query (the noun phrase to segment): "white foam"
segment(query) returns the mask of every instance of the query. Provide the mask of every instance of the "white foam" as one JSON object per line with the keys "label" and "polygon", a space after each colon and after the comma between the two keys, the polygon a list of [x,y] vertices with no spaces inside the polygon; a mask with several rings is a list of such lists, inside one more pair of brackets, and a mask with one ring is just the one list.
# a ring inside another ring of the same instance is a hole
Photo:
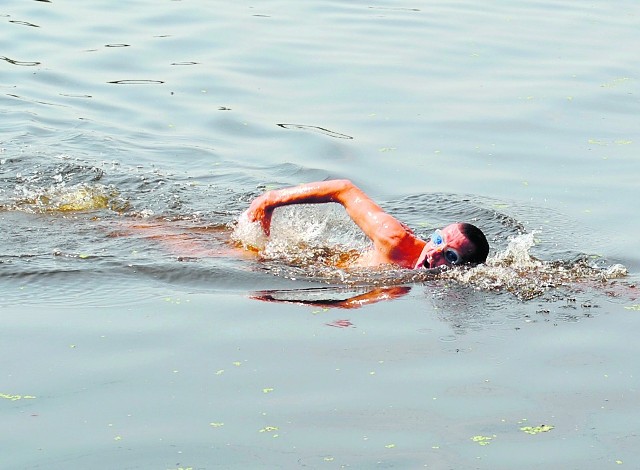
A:
{"label": "white foam", "polygon": [[240,243],[245,249],[252,249],[260,251],[264,250],[268,239],[259,222],[250,222],[245,210],[239,217],[231,235],[232,239]]}
{"label": "white foam", "polygon": [[246,213],[241,214],[233,230],[232,238],[242,244],[245,248],[256,249],[267,259],[281,259],[293,264],[307,264],[315,260],[333,259],[343,253],[352,251],[361,252],[367,250],[370,243],[364,234],[350,219],[342,207],[337,204],[302,204],[277,208],[273,213],[269,238],[264,233],[259,222],[249,222]]}
{"label": "white foam", "polygon": [[509,240],[509,244],[504,251],[498,253],[487,260],[486,265],[491,266],[508,266],[516,269],[521,268],[532,268],[540,266],[540,261],[531,257],[529,251],[535,244],[535,232],[530,233],[517,236]]}

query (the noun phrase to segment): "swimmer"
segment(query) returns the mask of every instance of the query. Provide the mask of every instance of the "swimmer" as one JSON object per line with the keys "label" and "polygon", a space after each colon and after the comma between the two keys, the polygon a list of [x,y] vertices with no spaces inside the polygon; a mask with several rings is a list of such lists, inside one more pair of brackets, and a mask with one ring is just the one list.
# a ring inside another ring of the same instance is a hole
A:
{"label": "swimmer", "polygon": [[466,223],[454,223],[434,232],[427,241],[420,239],[405,225],[384,211],[369,197],[349,180],[331,180],[304,184],[299,186],[269,191],[253,200],[246,212],[249,221],[260,223],[266,235],[269,235],[273,210],[279,207],[294,204],[323,203],[333,202],[341,204],[351,218],[362,230],[373,243],[373,249],[361,255],[355,266],[374,266],[384,264],[391,264],[410,269],[430,269],[442,266],[456,266],[464,264],[477,264],[485,262],[489,251],[489,245],[483,232],[474,225]]}

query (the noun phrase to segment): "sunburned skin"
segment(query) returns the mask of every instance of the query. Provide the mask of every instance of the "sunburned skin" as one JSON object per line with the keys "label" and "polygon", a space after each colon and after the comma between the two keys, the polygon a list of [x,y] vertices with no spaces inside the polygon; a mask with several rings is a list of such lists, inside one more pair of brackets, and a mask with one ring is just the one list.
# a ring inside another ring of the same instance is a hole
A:
{"label": "sunburned skin", "polygon": [[460,231],[461,224],[452,224],[441,230],[446,243],[436,247],[431,240],[425,241],[419,238],[406,226],[383,210],[361,190],[348,180],[332,180],[306,184],[291,188],[269,191],[258,197],[252,202],[246,213],[248,221],[260,223],[265,233],[269,235],[272,215],[275,208],[292,204],[337,202],[343,206],[353,221],[357,224],[373,243],[372,251],[363,254],[353,265],[363,267],[384,264],[392,264],[409,269],[430,268],[451,264],[445,257],[446,249],[454,249],[463,258],[455,264],[464,263],[474,251],[475,247]]}
{"label": "sunburned skin", "polygon": [[[438,246],[430,238],[426,241],[419,238],[405,225],[383,210],[361,190],[347,180],[332,180],[322,182],[310,183],[291,188],[269,191],[254,199],[245,213],[249,222],[259,222],[267,237],[270,233],[272,213],[278,207],[294,204],[335,202],[341,204],[352,219],[372,242],[372,249],[357,256],[350,256],[343,267],[369,267],[389,264],[409,269],[434,268],[445,265],[465,263],[473,254],[475,247],[461,231],[462,224],[451,224],[441,229]],[[198,229],[183,221],[172,224],[136,223],[120,229],[136,232],[147,238],[161,240],[168,250],[189,257],[229,256],[242,257],[255,257],[256,253],[241,249],[230,242],[226,227]],[[215,235],[224,238],[215,248],[208,241],[199,239],[196,232],[207,231],[207,236]],[[453,250],[461,260],[447,260],[446,253]]]}
{"label": "sunburned skin", "polygon": [[[355,253],[334,260],[337,267],[368,267],[384,265],[393,265],[408,269],[429,269],[452,264],[459,265],[474,259],[476,248],[461,229],[468,229],[468,224],[450,224],[434,234],[436,242],[430,238],[425,241],[416,236],[411,229],[384,211],[361,190],[348,180],[333,180],[306,184],[291,188],[269,191],[254,199],[244,214],[249,222],[257,222],[268,237],[270,233],[273,211],[279,207],[294,204],[325,203],[333,202],[341,204],[351,218],[372,242],[372,249],[360,254]],[[140,236],[159,241],[172,253],[181,254],[180,258],[201,257],[245,257],[255,259],[260,256],[256,250],[243,249],[231,241],[227,227],[210,227],[198,229],[183,221],[165,223],[134,223],[115,232],[113,237],[126,233],[136,233]],[[373,290],[336,303],[327,301],[326,306],[345,308],[356,308],[376,302],[398,297],[407,293],[409,287],[393,286]],[[252,298],[268,301],[280,301],[267,293]],[[302,303],[325,305],[321,300]],[[475,256],[476,262],[483,262],[487,253],[483,257]],[[219,242],[212,246],[211,237]]]}
{"label": "sunburned skin", "polygon": [[474,248],[473,244],[460,232],[460,224],[452,224],[443,228],[441,232],[445,238],[446,244],[440,247],[436,247],[431,239],[427,241],[414,267],[416,270],[422,267],[429,268],[433,268],[449,264],[445,258],[444,254],[446,248],[453,248],[461,255],[463,259],[468,258],[471,254]]}

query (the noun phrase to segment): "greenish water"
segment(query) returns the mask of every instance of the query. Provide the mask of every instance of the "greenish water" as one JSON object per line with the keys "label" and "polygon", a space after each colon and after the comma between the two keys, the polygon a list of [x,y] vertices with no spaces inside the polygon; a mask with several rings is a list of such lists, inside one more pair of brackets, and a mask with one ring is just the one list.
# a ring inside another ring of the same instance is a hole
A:
{"label": "greenish water", "polygon": [[[0,448],[1,468],[480,468],[636,468],[640,463],[638,435],[638,276],[640,253],[637,248],[638,102],[638,5],[634,2],[434,2],[261,2],[141,1],[127,4],[9,1],[0,6],[0,414],[4,432]],[[304,209],[282,220],[269,257],[230,255],[232,225],[254,196],[269,188],[346,176],[421,235],[454,220],[471,220],[485,229],[492,244],[491,262],[480,270],[436,276],[394,271],[352,273],[308,264],[309,247],[321,242],[361,249],[364,240],[335,211]],[[334,307],[337,300],[375,289],[403,294],[351,311]],[[158,240],[153,230],[168,230],[174,238]],[[295,302],[261,302],[260,294]]]}

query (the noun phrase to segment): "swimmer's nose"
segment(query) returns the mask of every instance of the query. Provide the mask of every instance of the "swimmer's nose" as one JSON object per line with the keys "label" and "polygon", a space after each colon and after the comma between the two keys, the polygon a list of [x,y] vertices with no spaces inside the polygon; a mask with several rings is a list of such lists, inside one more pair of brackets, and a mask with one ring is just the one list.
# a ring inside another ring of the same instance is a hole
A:
{"label": "swimmer's nose", "polygon": [[441,249],[437,249],[432,252],[429,256],[430,266],[430,268],[433,268],[447,264],[442,251]]}

